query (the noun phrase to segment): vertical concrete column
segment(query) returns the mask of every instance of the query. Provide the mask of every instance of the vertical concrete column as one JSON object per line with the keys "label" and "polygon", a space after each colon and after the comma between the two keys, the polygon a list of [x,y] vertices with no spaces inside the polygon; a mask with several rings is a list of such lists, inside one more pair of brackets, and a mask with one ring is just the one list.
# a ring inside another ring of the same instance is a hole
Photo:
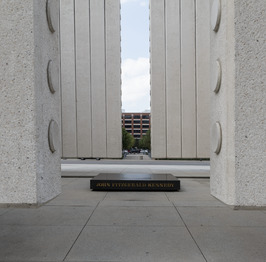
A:
{"label": "vertical concrete column", "polygon": [[106,157],[107,153],[106,144],[107,146],[107,136],[106,113],[106,79],[105,52],[106,48],[105,41],[105,0],[91,0],[90,2],[91,12],[90,16],[91,36],[91,75],[92,101],[92,149],[93,157]]}
{"label": "vertical concrete column", "polygon": [[210,16],[205,14],[209,14],[210,10],[210,6],[209,1],[196,0],[196,88],[197,98],[196,102],[197,112],[197,158],[210,158]]}
{"label": "vertical concrete column", "polygon": [[75,26],[74,13],[75,13],[73,0],[61,0],[60,16],[61,46],[61,76],[62,108],[62,153],[63,157],[77,157],[77,122],[76,117],[77,113],[76,104],[76,76],[75,53]]}
{"label": "vertical concrete column", "polygon": [[266,103],[265,86],[266,76],[265,51],[266,47],[265,36],[266,4],[265,0],[247,0],[237,1],[216,0],[211,2],[212,7],[211,14],[211,64],[212,108],[212,120],[211,168],[211,193],[228,205],[237,206],[266,206],[266,164],[266,155],[265,146],[266,136],[265,127]]}
{"label": "vertical concrete column", "polygon": [[16,1],[2,0],[0,4],[0,17],[1,83],[0,107],[1,105],[0,122],[0,204],[29,204],[38,205],[46,202],[60,193],[61,166],[60,161],[61,154],[60,145],[60,134],[59,53],[59,1],[33,0]]}
{"label": "vertical concrete column", "polygon": [[150,1],[150,41],[151,63],[151,127],[151,135],[152,157],[155,158],[166,158],[166,133],[167,135],[166,126],[166,81],[165,68],[166,64],[165,49],[165,0],[157,0],[155,1]]}
{"label": "vertical concrete column", "polygon": [[182,116],[182,158],[196,158],[197,133],[196,130],[197,126],[196,113],[196,92],[195,69],[195,57],[196,53],[195,48],[195,0],[181,0],[181,66],[181,82]]}
{"label": "vertical concrete column", "polygon": [[166,92],[167,130],[167,158],[181,158],[182,154],[181,131],[181,90],[180,79],[181,81],[180,72],[181,68],[180,59],[180,1],[174,0],[166,0],[166,17],[165,21],[166,25],[166,66]]}
{"label": "vertical concrete column", "polygon": [[105,6],[106,48],[106,100],[107,134],[107,158],[121,158],[122,152],[122,145],[121,116],[121,67],[120,48],[121,44],[120,39],[120,0],[105,0]]}
{"label": "vertical concrete column", "polygon": [[76,95],[77,99],[76,101],[77,113],[76,117],[77,125],[77,156],[80,158],[88,158],[92,157],[92,132],[91,123],[92,119],[91,104],[91,71],[90,56],[91,58],[90,49],[90,23],[89,25],[90,17],[90,2],[87,0],[75,0],[75,38],[76,70]]}

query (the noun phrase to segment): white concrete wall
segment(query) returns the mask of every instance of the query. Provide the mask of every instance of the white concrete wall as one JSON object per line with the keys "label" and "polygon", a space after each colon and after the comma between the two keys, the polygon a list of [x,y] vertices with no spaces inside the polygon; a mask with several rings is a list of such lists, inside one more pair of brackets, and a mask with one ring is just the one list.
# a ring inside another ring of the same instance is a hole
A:
{"label": "white concrete wall", "polygon": [[150,33],[151,43],[151,121],[152,158],[209,158],[209,126],[210,118],[209,109],[210,105],[209,76],[209,57],[210,39],[209,34],[210,30],[208,25],[210,20],[208,16],[209,5],[208,1],[192,0],[155,0],[150,2],[151,13],[150,17],[151,29]]}
{"label": "white concrete wall", "polygon": [[210,158],[210,16],[207,15],[210,9],[209,1],[202,1],[198,0],[196,3],[196,97],[197,117],[196,115],[197,123],[197,158]]}
{"label": "white concrete wall", "polygon": [[[265,89],[266,73],[265,55],[266,45],[265,38],[266,2],[262,0],[240,0],[231,1],[221,0],[221,22],[218,32],[211,32],[211,69],[212,85],[215,84],[216,67],[215,62],[220,59],[222,67],[222,80],[220,91],[212,94],[212,123],[219,121],[222,128],[222,146],[219,154],[211,153],[211,192],[215,197],[232,206],[266,206],[266,176],[266,153],[265,149],[266,133],[265,117],[266,113],[266,96]],[[215,136],[213,136],[212,147],[216,144]]]}
{"label": "white concrete wall", "polygon": [[120,69],[121,65],[120,58],[120,0],[61,0],[61,49],[62,57],[61,61],[62,95],[62,122],[63,158],[120,158],[122,145],[121,136],[121,74]]}
{"label": "white concrete wall", "polygon": [[107,147],[106,149],[107,139],[106,106],[106,82],[105,49],[105,5],[104,0],[91,0],[90,3],[91,10],[90,15],[91,41],[91,74],[92,96],[92,151],[94,157],[106,157],[107,153]]}
{"label": "white concrete wall", "polygon": [[152,156],[154,158],[167,158],[166,145],[167,141],[166,128],[166,68],[165,39],[165,5],[164,0],[157,0],[155,1],[150,1],[150,46],[151,58],[150,56],[151,64],[151,107],[152,111],[151,124],[151,134]]}
{"label": "white concrete wall", "polygon": [[106,0],[105,3],[105,10],[106,44],[106,99],[107,143],[107,158],[120,158],[121,156],[122,141],[121,126],[121,68],[121,51],[120,44],[121,40],[120,33],[120,1]]}
{"label": "white concrete wall", "polygon": [[181,92],[180,83],[181,79],[180,48],[181,45],[180,40],[180,10],[180,1],[171,0],[167,2],[165,16],[166,57],[166,115],[166,126],[167,134],[166,149],[167,153],[166,157],[171,158],[181,158],[182,154],[181,150],[182,146],[182,142],[181,117],[181,104],[176,101],[181,101]]}
{"label": "white concrete wall", "polygon": [[[59,194],[61,190],[61,169],[60,130],[50,132],[52,144],[56,150],[53,154],[49,148],[48,135],[49,124],[52,119],[60,126],[59,58],[59,1],[53,1],[51,5],[51,14],[52,24],[56,32],[49,31],[46,14],[46,0],[34,1],[35,0],[16,1],[2,0],[0,4],[0,47],[1,51],[0,58],[1,69],[0,96],[0,172],[0,204],[22,205],[27,204],[39,205],[50,200]],[[52,61],[51,79],[56,93],[51,93],[48,84],[47,67],[50,60]]]}
{"label": "white concrete wall", "polygon": [[76,89],[77,105],[76,103],[77,111],[76,119],[77,131],[77,156],[82,157],[86,156],[88,157],[92,157],[92,125],[91,96],[91,65],[90,60],[91,56],[90,47],[90,27],[88,22],[90,18],[89,7],[89,1],[85,0],[75,0],[75,18],[76,54]]}
{"label": "white concrete wall", "polygon": [[74,13],[75,13],[73,0],[61,0],[60,13],[60,31],[61,37],[60,41],[61,45],[61,77],[62,121],[62,155],[69,157],[77,157],[77,127],[76,114],[77,116],[76,107],[76,80],[75,57],[75,34]]}
{"label": "white concrete wall", "polygon": [[196,136],[196,94],[195,65],[196,61],[195,36],[196,38],[195,29],[196,26],[195,21],[195,0],[181,0],[181,67],[181,94],[182,116],[182,157],[187,158],[196,158],[196,149],[197,145]]}

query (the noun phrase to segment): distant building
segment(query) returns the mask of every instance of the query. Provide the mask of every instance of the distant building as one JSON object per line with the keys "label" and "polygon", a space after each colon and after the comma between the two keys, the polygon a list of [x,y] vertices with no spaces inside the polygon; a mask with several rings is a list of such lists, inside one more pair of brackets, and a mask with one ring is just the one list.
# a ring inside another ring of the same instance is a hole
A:
{"label": "distant building", "polygon": [[146,113],[122,113],[122,127],[124,127],[128,133],[132,134],[136,140],[142,138],[142,136],[146,134],[146,133],[150,128],[150,113],[148,112],[144,112]]}

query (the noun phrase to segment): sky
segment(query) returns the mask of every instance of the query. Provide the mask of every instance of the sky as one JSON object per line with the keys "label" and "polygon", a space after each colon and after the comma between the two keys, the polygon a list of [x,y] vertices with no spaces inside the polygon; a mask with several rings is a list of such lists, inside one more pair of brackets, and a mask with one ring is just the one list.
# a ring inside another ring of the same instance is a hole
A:
{"label": "sky", "polygon": [[121,0],[121,45],[122,55],[121,53],[122,61],[122,108],[127,112],[142,112],[150,108],[150,78],[149,71],[150,73],[149,54],[149,0]]}

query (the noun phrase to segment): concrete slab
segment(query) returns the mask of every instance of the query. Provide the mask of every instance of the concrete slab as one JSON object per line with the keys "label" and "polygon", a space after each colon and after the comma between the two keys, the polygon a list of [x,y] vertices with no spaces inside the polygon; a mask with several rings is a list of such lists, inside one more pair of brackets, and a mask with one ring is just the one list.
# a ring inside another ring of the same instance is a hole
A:
{"label": "concrete slab", "polygon": [[12,209],[8,208],[0,208],[0,216],[6,213],[7,212],[8,212]]}
{"label": "concrete slab", "polygon": [[87,225],[106,225],[126,226],[130,225],[131,226],[184,226],[184,224],[174,207],[117,207],[101,206],[94,212]]}
{"label": "concrete slab", "polygon": [[[214,201],[218,201],[207,192],[196,191],[194,192],[188,192],[180,191],[179,194],[173,194],[166,192],[166,194],[170,201],[174,203],[174,202],[179,201],[185,200],[192,201],[196,200],[198,201],[203,200]],[[218,202],[220,202],[219,200]]]}
{"label": "concrete slab", "polygon": [[82,226],[34,226],[9,226],[5,225],[0,227],[0,261],[20,261],[18,262],[27,261],[62,261],[71,247],[81,230]]}
{"label": "concrete slab", "polygon": [[108,200],[110,201],[104,201],[99,204],[99,206],[116,206],[133,207],[172,207],[173,205],[168,201],[131,201],[124,201],[118,200],[114,201]]}
{"label": "concrete slab", "polygon": [[95,207],[96,206],[105,198],[106,194],[106,192],[93,192],[93,195],[89,190],[81,192],[77,190],[70,190],[66,192],[64,192],[59,196],[47,204],[49,206],[91,206]]}
{"label": "concrete slab", "polygon": [[70,178],[66,179],[61,179],[61,183],[62,187],[63,187],[71,183],[77,179],[78,178]]}
{"label": "concrete slab", "polygon": [[166,196],[164,192],[108,192],[105,199],[100,203],[100,206],[126,206],[130,207],[135,206],[173,206]]}
{"label": "concrete slab", "polygon": [[127,201],[159,201],[157,202],[164,201],[168,201],[165,192],[108,192],[108,193],[104,201],[114,200]]}
{"label": "concrete slab", "polygon": [[224,204],[216,199],[212,196],[211,196],[209,188],[209,179],[181,179],[181,189],[179,193],[178,191],[178,194],[170,192],[166,192],[166,194],[170,202],[174,205],[178,207],[181,206],[215,206],[225,206]]}
{"label": "concrete slab", "polygon": [[233,210],[228,207],[179,207],[178,210],[180,214],[185,221],[188,226],[225,226],[246,227],[266,227],[266,215],[262,211],[248,210]]}
{"label": "concrete slab", "polygon": [[226,205],[219,201],[215,200],[181,200],[177,200],[173,202],[173,205],[177,207],[225,207]]}
{"label": "concrete slab", "polygon": [[171,262],[191,262],[193,261],[198,262],[205,261],[199,250],[190,235],[186,228],[180,227],[135,227],[97,226],[87,226],[84,230],[70,252],[65,261],[113,261],[134,262],[147,261],[160,262],[164,261]]}
{"label": "concrete slab", "polygon": [[82,226],[86,223],[92,213],[94,209],[93,207],[79,207],[57,206],[59,207],[51,206],[44,206],[37,209],[34,208],[30,209],[14,209],[11,211],[0,216],[0,225],[18,225],[41,226],[65,226],[78,225]]}
{"label": "concrete slab", "polygon": [[[61,194],[53,200],[46,205],[51,206],[91,206],[95,207],[96,206],[105,198],[106,194],[106,192],[92,192],[90,189],[90,179],[86,178],[74,178],[74,181],[72,178],[65,178],[61,179],[67,184],[64,186]],[[71,183],[66,183],[68,180],[71,179]]]}
{"label": "concrete slab", "polygon": [[[94,192],[89,190],[88,178],[64,178],[63,194],[39,209],[24,209],[0,208],[0,262],[44,261],[55,262],[62,262],[70,250],[70,252],[65,261],[94,262],[134,262],[185,261],[232,262],[247,261],[264,262],[266,255],[265,247],[266,239],[266,210],[234,210],[226,206],[211,196],[209,192],[209,181],[205,179],[182,179],[180,183],[183,187],[181,192]],[[89,218],[88,224],[84,227]]]}
{"label": "concrete slab", "polygon": [[[65,190],[63,190],[63,192],[67,190],[67,191],[72,190],[77,190],[81,192],[86,191],[87,193],[89,189],[90,192],[90,178],[75,178],[72,182],[65,185]],[[68,180],[69,178],[64,178],[63,180],[65,181]],[[72,178],[70,178],[71,179],[72,181]]]}
{"label": "concrete slab", "polygon": [[191,179],[189,178],[187,179],[186,178],[182,179],[182,180],[184,188],[189,188],[191,190],[202,190],[207,191],[205,190],[206,188],[209,193],[210,191],[210,180],[208,179],[199,179],[195,178]]}
{"label": "concrete slab", "polygon": [[223,226],[219,227],[207,227],[204,226],[200,227],[189,227],[190,230],[196,242],[206,258],[208,262],[240,262],[264,262],[266,257],[266,251],[265,247],[266,239],[266,227],[227,227]]}

